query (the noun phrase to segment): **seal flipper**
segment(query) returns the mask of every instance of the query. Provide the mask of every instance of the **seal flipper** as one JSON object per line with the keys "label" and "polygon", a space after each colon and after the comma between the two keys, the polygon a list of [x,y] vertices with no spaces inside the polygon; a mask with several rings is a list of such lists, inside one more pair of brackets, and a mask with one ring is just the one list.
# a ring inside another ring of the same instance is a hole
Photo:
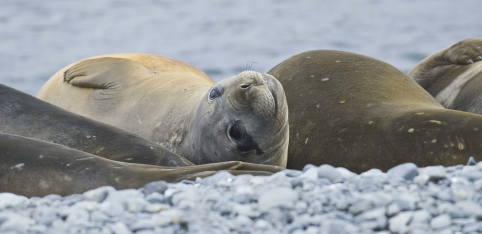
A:
{"label": "seal flipper", "polygon": [[438,81],[440,77],[447,73],[449,69],[451,69],[458,65],[469,65],[475,62],[482,60],[482,38],[472,38],[470,39],[462,40],[447,48],[441,50],[429,56],[416,65],[414,68],[407,73],[408,75],[426,90],[432,85]]}
{"label": "seal flipper", "polygon": [[72,66],[72,67],[65,71],[64,76],[64,81],[78,87],[98,89],[116,89],[120,84],[133,78],[133,77],[146,76],[153,74],[149,69],[138,63],[128,59],[108,57],[101,58],[89,59],[80,62]]}

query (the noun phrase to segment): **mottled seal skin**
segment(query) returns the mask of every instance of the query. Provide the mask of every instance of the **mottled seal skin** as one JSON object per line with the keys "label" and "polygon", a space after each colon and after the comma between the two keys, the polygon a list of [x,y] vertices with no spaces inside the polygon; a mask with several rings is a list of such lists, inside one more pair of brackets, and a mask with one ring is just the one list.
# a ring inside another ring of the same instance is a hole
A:
{"label": "mottled seal skin", "polygon": [[408,74],[411,77],[433,96],[445,107],[451,109],[475,113],[482,114],[482,62],[477,62],[482,60],[482,38],[474,38],[464,40],[431,55],[415,66]]}
{"label": "mottled seal skin", "polygon": [[289,108],[290,124],[290,138],[288,168],[300,169],[307,163],[318,165],[325,164],[342,167],[358,173],[374,168],[385,170],[404,162],[412,162],[420,166],[465,164],[471,155],[478,161],[482,159],[482,116],[475,114],[445,109],[435,99],[408,76],[392,66],[376,59],[353,53],[338,51],[319,50],[306,52],[289,58],[272,69],[269,73],[278,78],[284,87]]}
{"label": "mottled seal skin", "polygon": [[76,193],[81,193],[102,186],[110,185],[117,189],[138,188],[151,181],[164,180],[168,182],[178,182],[184,179],[192,179],[211,175],[221,170],[225,170],[235,175],[241,174],[268,175],[279,171],[283,168],[273,166],[261,165],[239,162],[225,162],[212,164],[181,167],[167,167],[120,162],[107,159],[56,144],[24,137],[0,133],[0,192],[9,192],[26,196],[44,196],[50,194],[58,194],[63,196]]}
{"label": "mottled seal skin", "polygon": [[[186,166],[193,165],[191,162],[159,145],[146,139],[125,131],[103,123],[95,121],[67,111],[26,94],[6,86],[0,84],[0,133],[11,134],[42,140],[67,146],[82,151],[117,161],[146,164],[154,165],[173,166]],[[23,147],[20,144],[16,147]]]}
{"label": "mottled seal skin", "polygon": [[283,88],[275,78],[270,75],[249,71],[244,72],[216,83],[200,70],[179,61],[161,56],[148,54],[118,54],[102,56],[81,61],[68,66],[57,73],[48,81],[38,94],[38,98],[73,112],[123,129],[149,139],[186,158],[195,164],[203,164],[224,161],[242,161],[286,167],[288,140],[288,111]]}

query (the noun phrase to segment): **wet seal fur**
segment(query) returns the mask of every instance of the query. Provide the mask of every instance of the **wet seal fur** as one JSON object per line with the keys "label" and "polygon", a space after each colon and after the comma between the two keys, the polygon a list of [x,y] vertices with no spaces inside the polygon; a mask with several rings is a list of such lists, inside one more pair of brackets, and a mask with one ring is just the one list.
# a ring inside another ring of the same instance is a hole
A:
{"label": "wet seal fur", "polygon": [[414,67],[408,74],[411,77],[434,97],[438,101],[445,107],[451,109],[475,113],[482,114],[482,61],[482,44],[482,38],[474,38],[461,41],[453,45],[439,51],[429,56]]}
{"label": "wet seal fur", "polygon": [[86,59],[68,66],[51,77],[38,94],[38,98],[73,112],[120,128],[151,140],[184,157],[195,164],[201,164],[225,161],[241,161],[285,167],[287,160],[288,134],[288,112],[283,88],[275,78],[269,75],[250,71],[246,71],[216,83],[200,70],[179,61],[161,56],[148,54],[117,54]]}
{"label": "wet seal fur", "polygon": [[466,163],[471,155],[478,161],[482,159],[481,151],[482,133],[482,116],[475,114],[445,109],[435,99],[408,76],[389,64],[369,57],[353,53],[338,51],[319,50],[298,54],[282,62],[273,68],[268,73],[278,78],[284,87],[289,108],[290,126],[290,138],[288,168],[300,169],[307,163],[318,165],[325,164],[342,167],[358,173],[374,168],[385,170],[402,163],[412,162],[421,167],[433,165],[441,165],[448,166]]}

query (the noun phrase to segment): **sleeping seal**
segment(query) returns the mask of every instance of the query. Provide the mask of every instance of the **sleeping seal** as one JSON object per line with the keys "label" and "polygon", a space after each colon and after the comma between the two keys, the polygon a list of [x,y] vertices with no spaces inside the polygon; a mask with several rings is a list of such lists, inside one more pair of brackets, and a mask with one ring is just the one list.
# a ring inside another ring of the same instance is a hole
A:
{"label": "sleeping seal", "polygon": [[477,62],[482,60],[482,38],[474,38],[461,41],[449,47],[435,53],[426,58],[414,67],[408,74],[446,108],[480,114],[482,114],[482,62]]}
{"label": "sleeping seal", "polygon": [[298,54],[278,64],[268,73],[278,78],[284,87],[289,108],[290,126],[290,138],[288,168],[300,169],[308,162],[316,165],[325,164],[344,167],[358,173],[374,168],[385,170],[402,163],[412,162],[421,167],[433,165],[443,165],[448,166],[466,163],[471,155],[478,161],[482,159],[482,116],[475,114],[445,109],[435,99],[408,76],[389,64],[366,56],[348,52],[320,50]]}
{"label": "sleeping seal", "polygon": [[110,185],[117,189],[138,188],[151,181],[164,180],[168,182],[178,182],[184,179],[192,179],[211,175],[221,170],[225,170],[234,175],[242,174],[269,175],[283,169],[275,166],[253,164],[242,162],[225,162],[203,165],[197,165],[181,167],[167,167],[120,162],[107,159],[60,145],[44,141],[13,135],[0,133],[0,192],[10,192],[27,196],[44,196],[50,194],[58,194],[63,196],[82,192],[102,186]]}
{"label": "sleeping seal", "polygon": [[[195,165],[184,158],[170,151],[164,147],[146,139],[125,131],[106,124],[89,119],[67,111],[48,103],[9,87],[0,84],[0,133],[16,135],[63,145],[75,149],[116,161],[145,164],[168,166],[174,167]],[[24,147],[19,144],[18,147]]]}
{"label": "sleeping seal", "polygon": [[102,56],[84,60],[65,67],[50,78],[38,94],[38,98],[73,112],[123,129],[149,139],[186,158],[195,164],[203,164],[224,161],[241,161],[286,167],[287,158],[288,136],[288,110],[283,89],[277,80],[270,75],[249,71],[244,72],[216,83],[200,70],[179,61],[161,56],[148,54],[119,54]]}

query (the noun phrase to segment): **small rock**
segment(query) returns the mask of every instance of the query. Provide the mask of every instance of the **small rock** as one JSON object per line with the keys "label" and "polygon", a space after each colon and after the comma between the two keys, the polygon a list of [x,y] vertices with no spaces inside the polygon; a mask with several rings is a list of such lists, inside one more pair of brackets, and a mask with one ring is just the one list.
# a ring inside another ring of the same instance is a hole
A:
{"label": "small rock", "polygon": [[302,174],[302,171],[289,169],[284,170],[282,172],[288,177],[297,177]]}
{"label": "small rock", "polygon": [[148,202],[153,203],[165,203],[166,201],[166,200],[163,194],[160,194],[156,192],[154,192],[146,196],[146,198],[145,198]]}
{"label": "small rock", "polygon": [[399,214],[389,219],[389,229],[391,232],[398,233],[405,233],[409,231],[409,228],[407,224],[408,224],[411,219],[413,215],[413,212],[409,211],[404,212],[400,213]]}
{"label": "small rock", "polygon": [[470,157],[467,163],[468,166],[472,166],[477,164],[477,163],[473,157]]}
{"label": "small rock", "polygon": [[119,203],[115,202],[105,201],[99,205],[99,210],[111,216],[112,217],[118,216],[125,211],[124,206]]}
{"label": "small rock", "polygon": [[343,167],[337,167],[336,169],[342,176],[342,177],[346,179],[355,177],[356,175],[357,177],[357,174],[353,172],[352,172],[347,169]]}
{"label": "small rock", "polygon": [[156,182],[152,182],[148,183],[141,188],[142,192],[147,195],[156,192],[160,194],[164,194],[164,192],[168,189],[168,185],[167,182],[163,181],[154,181]]}
{"label": "small rock", "polygon": [[332,166],[327,164],[324,164],[319,167],[317,172],[318,176],[318,178],[326,178],[330,180],[332,182],[338,182],[342,180],[343,178],[342,174]]}
{"label": "small rock", "polygon": [[481,190],[482,188],[482,179],[480,179],[476,181],[473,183],[473,188],[477,191]]}
{"label": "small rock", "polygon": [[374,206],[373,202],[372,202],[368,200],[361,200],[357,202],[356,202],[350,206],[349,211],[351,214],[355,215],[359,214],[364,211],[372,209]]}
{"label": "small rock", "polygon": [[356,218],[358,219],[365,220],[373,220],[383,216],[385,216],[386,209],[384,208],[386,207],[380,207],[378,208],[377,208],[365,211],[357,216]]}
{"label": "small rock", "polygon": [[303,172],[298,178],[306,180],[311,180],[313,181],[318,180],[318,168],[316,167],[311,167],[306,170],[303,171]]}
{"label": "small rock", "polygon": [[428,222],[432,217],[432,216],[428,211],[424,210],[416,210],[418,211],[414,211],[413,214],[412,218],[411,223],[428,223]]}
{"label": "small rock", "polygon": [[469,199],[471,199],[473,195],[474,191],[472,183],[471,183],[467,180],[461,177],[455,177],[451,179],[451,190],[455,201],[461,201]]}
{"label": "small rock", "polygon": [[84,209],[76,208],[72,208],[68,213],[66,220],[67,223],[77,225],[86,225],[90,219],[90,215],[88,211]]}
{"label": "small rock", "polygon": [[267,211],[275,207],[281,207],[289,209],[293,209],[294,203],[298,198],[298,194],[297,192],[287,188],[275,188],[264,192],[260,196],[258,200],[259,210],[263,211]]}
{"label": "small rock", "polygon": [[98,202],[99,203],[103,202],[107,197],[110,192],[113,192],[117,190],[111,186],[104,186],[95,189],[84,192],[83,195],[85,198],[85,200]]}
{"label": "small rock", "polygon": [[307,164],[303,167],[302,172],[306,172],[308,169],[313,168],[318,168],[318,167],[312,164]]}
{"label": "small rock", "polygon": [[149,204],[145,206],[145,211],[151,213],[155,213],[164,210],[170,209],[172,207],[169,205],[163,204],[159,204],[155,203],[157,204]]}
{"label": "small rock", "polygon": [[127,199],[125,202],[125,210],[126,210],[130,212],[142,212],[148,203],[144,198],[140,197],[135,197],[133,198]]}
{"label": "small rock", "polygon": [[401,211],[414,210],[415,208],[415,201],[416,201],[411,195],[407,194],[402,194],[391,200],[391,203],[396,204],[397,204]]}
{"label": "small rock", "polygon": [[474,223],[472,224],[468,224],[463,226],[462,231],[465,233],[473,233],[477,232],[479,228],[482,228],[482,224],[480,223]]}
{"label": "small rock", "polygon": [[254,227],[259,230],[264,231],[271,229],[272,229],[272,225],[267,221],[262,219],[260,219],[255,222]]}
{"label": "small rock", "polygon": [[86,210],[91,211],[99,209],[100,204],[95,201],[82,201],[73,205],[72,207],[77,208],[81,208]]}
{"label": "small rock", "polygon": [[254,222],[248,217],[244,215],[239,215],[232,221],[234,222],[234,226],[233,229],[238,231],[241,232],[248,232],[249,234],[251,227],[252,227]]}
{"label": "small rock", "polygon": [[106,222],[110,220],[110,217],[106,214],[103,212],[97,211],[93,211],[91,214],[91,221],[96,222],[100,222],[102,223]]}
{"label": "small rock", "polygon": [[419,175],[415,177],[414,177],[413,181],[415,181],[413,182],[421,186],[425,186],[430,179],[430,176],[426,174],[421,174],[423,175]]}
{"label": "small rock", "polygon": [[386,213],[389,217],[393,216],[397,214],[401,211],[400,206],[399,208],[398,204],[389,204],[387,207]]}
{"label": "small rock", "polygon": [[401,177],[405,179],[406,180],[411,180],[416,177],[419,173],[418,172],[418,167],[413,163],[406,163],[398,165],[394,167],[393,167],[387,171],[387,175],[391,177]]}
{"label": "small rock", "polygon": [[12,193],[8,193],[7,192],[3,193],[0,193],[0,211],[8,208],[21,209],[25,208],[30,203],[29,199],[23,196],[17,195]]}
{"label": "small rock", "polygon": [[451,225],[451,219],[449,215],[447,214],[443,214],[441,215],[440,215],[431,219],[430,224],[430,226],[434,229],[438,229],[446,227],[450,225]]}
{"label": "small rock", "polygon": [[132,234],[132,232],[124,223],[120,222],[116,222],[116,223],[109,225],[110,230],[115,234]]}
{"label": "small rock", "polygon": [[445,168],[442,166],[429,166],[427,167],[418,169],[419,174],[423,175],[424,174],[429,176],[429,180],[432,181],[437,181],[445,178]]}
{"label": "small rock", "polygon": [[459,210],[463,213],[464,217],[477,217],[482,218],[482,207],[478,204],[472,201],[460,201],[455,204],[455,206],[461,209]]}
{"label": "small rock", "polygon": [[0,219],[7,219],[0,226],[0,231],[1,233],[8,232],[12,232],[25,233],[29,227],[29,225],[31,225],[35,223],[33,219],[19,215],[12,213],[0,213]]}

